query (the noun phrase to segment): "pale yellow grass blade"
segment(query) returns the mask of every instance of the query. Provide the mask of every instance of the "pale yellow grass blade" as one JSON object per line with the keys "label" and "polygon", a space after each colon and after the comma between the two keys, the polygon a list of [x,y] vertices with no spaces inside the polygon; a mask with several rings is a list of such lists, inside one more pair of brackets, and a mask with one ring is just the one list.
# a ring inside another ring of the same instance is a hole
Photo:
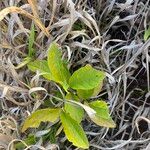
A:
{"label": "pale yellow grass blade", "polygon": [[49,37],[50,35],[48,31],[43,25],[39,19],[38,19],[32,15],[30,14],[26,11],[18,7],[12,6],[10,7],[8,7],[0,11],[0,21],[4,19],[6,15],[8,15],[10,13],[16,13],[21,14],[33,20],[38,27],[43,31],[45,35]]}
{"label": "pale yellow grass blade", "polygon": [[38,7],[37,9],[38,4],[37,6],[37,0],[27,0],[31,7],[34,17],[35,17],[39,20],[40,20],[39,16]]}

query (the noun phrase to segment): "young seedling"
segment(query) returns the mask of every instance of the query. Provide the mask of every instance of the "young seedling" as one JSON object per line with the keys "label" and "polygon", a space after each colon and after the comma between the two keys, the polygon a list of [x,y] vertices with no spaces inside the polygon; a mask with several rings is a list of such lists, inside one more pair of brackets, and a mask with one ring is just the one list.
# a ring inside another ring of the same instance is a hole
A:
{"label": "young seedling", "polygon": [[35,53],[35,51],[33,47],[35,38],[35,31],[34,24],[32,24],[30,34],[28,41],[28,53],[26,57],[25,56],[24,61],[14,68],[17,69],[22,68],[24,66],[34,59]]}
{"label": "young seedling", "polygon": [[[30,126],[35,128],[39,126],[41,122],[46,122],[48,121],[53,123],[57,123],[58,121],[62,124],[63,130],[67,138],[74,146],[85,149],[89,148],[89,143],[85,133],[81,125],[81,121],[83,120],[84,114],[86,112],[90,119],[95,123],[100,126],[109,128],[113,128],[116,126],[114,122],[111,118],[109,114],[109,110],[106,102],[101,100],[97,100],[90,102],[87,100],[96,95],[101,91],[102,84],[105,77],[105,72],[94,69],[90,64],[80,68],[71,75],[66,65],[62,59],[61,52],[58,45],[54,41],[50,46],[48,54],[47,60],[36,60],[33,62],[28,63],[28,68],[34,72],[38,70],[45,79],[55,82],[61,86],[64,90],[66,94],[64,100],[64,105],[60,107],[55,108],[51,108],[41,109],[36,111],[29,116],[25,121],[23,125],[22,132],[26,131]],[[76,91],[73,93],[68,91]]]}
{"label": "young seedling", "polygon": [[150,35],[150,27],[149,25],[148,29],[145,30],[144,35],[144,41],[147,41],[149,39]]}

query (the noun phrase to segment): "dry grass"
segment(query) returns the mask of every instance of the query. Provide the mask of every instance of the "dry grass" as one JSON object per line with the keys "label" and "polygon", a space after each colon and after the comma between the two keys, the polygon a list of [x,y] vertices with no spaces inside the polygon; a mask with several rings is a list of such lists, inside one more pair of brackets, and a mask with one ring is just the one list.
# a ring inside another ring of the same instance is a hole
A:
{"label": "dry grass", "polygon": [[[107,79],[104,85],[103,90],[97,98],[101,97],[109,103],[112,116],[117,124],[117,128],[109,130],[104,128],[101,128],[92,123],[86,126],[86,120],[83,124],[91,145],[90,149],[113,150],[150,150],[150,74],[149,70],[150,54],[150,39],[144,42],[143,37],[144,31],[150,24],[150,2],[145,0],[127,0],[125,3],[124,0],[74,0],[74,2],[71,0],[27,0],[1,0],[0,3],[0,89],[0,105],[1,109],[0,130],[0,145],[5,149],[12,149],[12,144],[16,141],[21,141],[28,135],[20,133],[20,126],[28,115],[40,107],[47,98],[46,96],[40,97],[35,100],[31,96],[31,92],[45,92],[45,88],[51,96],[55,90],[60,90],[59,87],[43,79],[37,75],[32,74],[26,67],[16,70],[15,67],[22,62],[27,53],[27,43],[32,22],[36,25],[36,36],[35,43],[36,57],[40,59],[44,59],[47,53],[47,49],[50,43],[55,40],[62,46],[64,54],[68,61],[70,69],[73,70],[88,63],[92,64],[96,68],[103,70],[107,72]],[[74,149],[70,143],[65,142],[67,139],[59,137],[56,144],[51,144],[49,141],[43,142],[41,137],[35,145],[25,148],[28,149],[57,149],[55,148]],[[29,132],[42,137],[45,131],[40,132],[34,129]],[[51,126],[46,123],[45,128]]]}

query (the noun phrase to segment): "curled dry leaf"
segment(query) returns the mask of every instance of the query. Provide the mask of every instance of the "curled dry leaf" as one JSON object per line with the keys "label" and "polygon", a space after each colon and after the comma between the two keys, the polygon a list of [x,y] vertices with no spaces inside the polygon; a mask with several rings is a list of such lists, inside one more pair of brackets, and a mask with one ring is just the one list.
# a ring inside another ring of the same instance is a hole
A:
{"label": "curled dry leaf", "polygon": [[49,37],[50,35],[48,31],[45,27],[41,22],[41,21],[34,16],[29,13],[26,11],[18,7],[12,6],[10,7],[8,7],[0,11],[0,21],[4,19],[4,17],[10,13],[18,13],[24,15],[29,18],[33,20],[38,27],[45,33],[45,35]]}
{"label": "curled dry leaf", "polygon": [[135,123],[137,129],[139,134],[140,134],[139,125],[138,123],[142,120],[146,121],[149,125],[150,123],[150,119],[147,118],[142,116],[140,116],[136,118]]}
{"label": "curled dry leaf", "polygon": [[2,147],[6,149],[7,149],[7,148],[9,144],[13,139],[13,137],[3,134],[0,134],[0,147]]}
{"label": "curled dry leaf", "polygon": [[37,6],[37,0],[28,0],[28,2],[30,5],[34,16],[39,20],[40,20]]}

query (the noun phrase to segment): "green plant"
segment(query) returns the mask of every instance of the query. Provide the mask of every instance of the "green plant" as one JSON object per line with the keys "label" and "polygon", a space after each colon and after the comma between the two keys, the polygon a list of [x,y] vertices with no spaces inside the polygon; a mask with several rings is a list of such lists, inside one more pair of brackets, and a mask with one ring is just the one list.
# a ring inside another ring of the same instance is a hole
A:
{"label": "green plant", "polygon": [[[15,150],[22,150],[25,149],[26,145],[30,146],[29,145],[36,144],[36,140],[37,140],[36,137],[33,135],[32,134],[29,134],[28,137],[26,139],[25,138],[23,142],[18,142],[14,145]],[[25,144],[27,144],[25,145]],[[24,143],[25,143],[25,144]]]}
{"label": "green plant", "polygon": [[144,41],[147,41],[149,39],[150,35],[150,26],[145,30],[144,35]]}
{"label": "green plant", "polygon": [[50,46],[48,53],[48,57],[47,60],[36,60],[33,62],[28,63],[28,68],[34,72],[38,70],[45,79],[50,80],[59,84],[63,88],[66,95],[63,101],[64,105],[58,108],[51,108],[41,109],[36,111],[29,116],[25,121],[22,130],[23,133],[27,128],[32,127],[38,127],[41,122],[46,122],[48,121],[54,123],[60,122],[62,126],[66,136],[69,141],[73,143],[77,147],[85,149],[89,147],[88,140],[84,131],[81,125],[81,121],[82,121],[84,116],[84,112],[86,112],[91,120],[98,125],[103,127],[114,128],[115,124],[111,118],[109,114],[109,110],[106,102],[101,100],[97,100],[90,102],[89,101],[90,98],[97,95],[101,90],[102,85],[105,77],[105,72],[94,69],[90,64],[80,68],[71,75],[64,60],[62,60],[61,56],[61,52],[57,44],[54,41]]}
{"label": "green plant", "polygon": [[24,59],[22,63],[21,63],[17,66],[14,68],[18,69],[24,66],[33,60],[35,55],[35,51],[33,47],[35,38],[35,29],[34,24],[32,24],[30,33],[28,41],[28,53],[26,57]]}

